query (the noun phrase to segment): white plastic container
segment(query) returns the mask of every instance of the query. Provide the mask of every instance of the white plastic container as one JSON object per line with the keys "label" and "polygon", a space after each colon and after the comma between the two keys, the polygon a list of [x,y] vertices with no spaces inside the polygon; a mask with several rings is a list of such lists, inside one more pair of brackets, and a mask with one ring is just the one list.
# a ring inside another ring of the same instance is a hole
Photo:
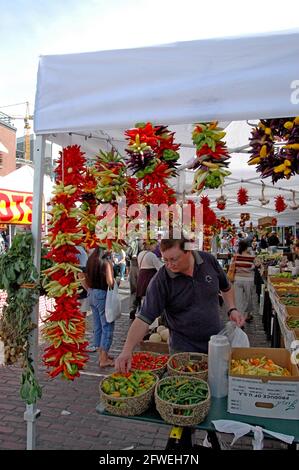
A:
{"label": "white plastic container", "polygon": [[210,388],[211,392],[211,396],[219,398],[227,396],[228,392],[228,371],[230,351],[230,344],[226,336],[218,335],[213,335],[210,339],[208,347],[208,381]]}

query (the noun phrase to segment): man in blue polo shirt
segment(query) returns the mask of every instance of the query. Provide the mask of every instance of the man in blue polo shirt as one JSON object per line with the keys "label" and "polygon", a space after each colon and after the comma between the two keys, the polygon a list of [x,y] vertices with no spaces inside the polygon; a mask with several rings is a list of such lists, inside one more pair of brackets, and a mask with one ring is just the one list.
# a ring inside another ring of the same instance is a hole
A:
{"label": "man in blue polo shirt", "polygon": [[165,318],[170,332],[170,353],[185,351],[207,353],[210,336],[218,333],[222,328],[219,312],[219,305],[218,294],[220,290],[227,307],[229,319],[234,321],[241,327],[244,323],[244,316],[236,309],[233,290],[222,268],[211,254],[203,252],[189,251],[187,245],[188,241],[183,239],[162,239],[160,247],[165,265],[157,273],[149,284],[144,302],[140,312],[130,327],[127,338],[122,352],[116,360],[115,366],[118,371],[125,372],[130,369],[132,352],[134,348],[143,338],[147,334],[149,325],[164,311]]}

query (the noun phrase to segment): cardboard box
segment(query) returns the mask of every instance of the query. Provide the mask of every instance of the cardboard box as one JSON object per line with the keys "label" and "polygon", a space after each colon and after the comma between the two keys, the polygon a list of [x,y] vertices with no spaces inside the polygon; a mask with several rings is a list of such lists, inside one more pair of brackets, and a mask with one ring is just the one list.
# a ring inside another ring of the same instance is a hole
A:
{"label": "cardboard box", "polygon": [[296,420],[299,420],[299,371],[296,365],[292,364],[289,350],[278,348],[232,348],[231,355],[231,359],[245,359],[265,356],[273,360],[276,364],[286,368],[291,372],[291,376],[287,377],[266,377],[246,375],[232,375],[229,371],[228,412],[245,415]]}
{"label": "cardboard box", "polygon": [[157,343],[146,340],[139,342],[139,348],[137,348],[141,351],[147,351],[159,353],[164,354],[169,354],[169,348],[168,343],[164,342],[161,342]]}

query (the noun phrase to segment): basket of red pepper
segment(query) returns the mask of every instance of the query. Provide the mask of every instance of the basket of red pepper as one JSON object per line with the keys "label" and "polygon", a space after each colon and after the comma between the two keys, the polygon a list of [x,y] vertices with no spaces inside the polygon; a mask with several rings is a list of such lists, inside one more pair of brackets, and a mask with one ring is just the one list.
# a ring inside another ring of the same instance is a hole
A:
{"label": "basket of red pepper", "polygon": [[114,373],[106,377],[100,384],[100,391],[101,401],[104,406],[105,410],[115,415],[124,416],[132,416],[142,414],[150,405],[153,398],[155,386],[158,380],[158,376],[151,372],[133,371],[125,374],[118,373]]}
{"label": "basket of red pepper", "polygon": [[207,380],[208,376],[208,355],[203,353],[184,352],[182,353],[178,353],[171,355],[167,363],[168,374],[172,375],[195,376],[204,380]]}
{"label": "basket of red pepper", "polygon": [[166,354],[160,354],[147,351],[138,351],[133,353],[132,357],[131,368],[133,370],[148,371],[152,371],[158,375],[158,376],[162,376],[165,371],[167,366],[167,362],[170,356]]}

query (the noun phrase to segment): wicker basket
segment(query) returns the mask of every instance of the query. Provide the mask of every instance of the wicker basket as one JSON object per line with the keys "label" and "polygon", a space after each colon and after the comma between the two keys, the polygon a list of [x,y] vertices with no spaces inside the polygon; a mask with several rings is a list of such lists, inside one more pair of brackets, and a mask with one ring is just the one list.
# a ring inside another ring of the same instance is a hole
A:
{"label": "wicker basket", "polygon": [[[159,368],[155,369],[151,369],[145,370],[151,372],[152,372],[160,377],[162,377],[162,376],[166,370],[167,366],[167,362],[165,362],[165,365]],[[149,354],[155,357],[163,355],[167,355],[168,356],[167,354],[156,353],[149,351],[134,351],[137,353],[142,353]],[[139,370],[132,367],[131,366],[131,370]],[[141,370],[144,371],[144,369]],[[134,356],[134,353],[133,354]]]}
{"label": "wicker basket", "polygon": [[[169,375],[181,375],[189,377],[193,376],[199,378],[203,380],[207,380],[208,376],[208,355],[203,353],[183,352],[185,353],[178,353],[171,356],[170,357],[167,363],[167,369]],[[201,371],[197,372],[186,372],[180,371],[172,366],[172,362],[173,358],[180,367],[186,365],[189,361],[204,362],[207,366],[206,370]]]}
{"label": "wicker basket", "polygon": [[151,374],[155,377],[155,381],[151,388],[150,388],[143,393],[137,396],[127,397],[116,397],[106,394],[102,389],[102,381],[99,386],[101,403],[103,403],[105,410],[114,415],[123,416],[130,416],[139,415],[146,411],[150,405],[152,401],[154,394],[154,390],[156,385],[158,381],[158,376],[155,374]]}
{"label": "wicker basket", "polygon": [[[160,380],[157,384],[155,390],[155,401],[157,410],[164,421],[170,424],[180,426],[194,426],[204,421],[209,411],[211,399],[210,390],[207,382],[195,377],[189,377],[185,379],[189,382],[204,382],[208,388],[208,395],[206,399],[198,404],[186,405],[174,404],[160,398],[158,394],[161,385],[168,381],[170,383],[179,379],[181,380],[183,376],[169,376]],[[185,412],[188,411],[188,417],[181,414]]]}

